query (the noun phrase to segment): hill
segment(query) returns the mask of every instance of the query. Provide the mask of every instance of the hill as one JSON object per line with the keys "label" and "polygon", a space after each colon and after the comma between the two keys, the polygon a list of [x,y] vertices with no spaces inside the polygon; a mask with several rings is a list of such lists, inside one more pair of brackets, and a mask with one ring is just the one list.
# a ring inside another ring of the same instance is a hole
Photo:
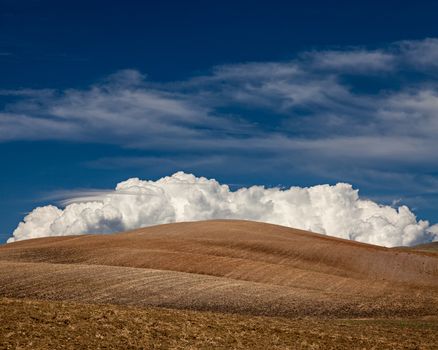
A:
{"label": "hill", "polygon": [[433,242],[431,243],[418,245],[410,249],[414,250],[428,252],[438,254],[438,242]]}
{"label": "hill", "polygon": [[17,242],[0,247],[0,295],[4,297],[81,302],[89,304],[113,304],[146,307],[154,306],[170,308],[258,315],[294,317],[311,316],[338,318],[355,317],[414,317],[438,314],[438,259],[435,255],[414,250],[384,248],[325,236],[275,225],[245,221],[216,220],[162,225],[111,235],[90,235],[43,238]]}

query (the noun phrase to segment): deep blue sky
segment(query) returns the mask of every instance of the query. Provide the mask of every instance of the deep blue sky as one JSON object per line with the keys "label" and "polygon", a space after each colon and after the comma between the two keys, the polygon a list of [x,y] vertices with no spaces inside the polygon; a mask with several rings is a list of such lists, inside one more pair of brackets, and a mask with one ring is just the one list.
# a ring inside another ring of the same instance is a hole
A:
{"label": "deep blue sky", "polygon": [[436,21],[438,5],[435,1],[404,2],[396,1],[338,1],[330,3],[323,1],[126,1],[79,1],[69,2],[51,1],[26,1],[2,0],[0,4],[0,45],[2,51],[13,55],[1,57],[0,75],[2,87],[80,87],[119,69],[135,68],[148,73],[153,80],[174,80],[189,76],[198,71],[204,71],[217,64],[284,59],[289,57],[296,51],[324,46],[363,45],[376,45],[401,40],[438,36]]}
{"label": "deep blue sky", "polygon": [[[273,108],[279,96],[273,94],[265,104],[255,106],[249,102],[232,102],[216,82],[190,84],[194,77],[212,77],[215,65],[229,67],[234,64],[300,61],[300,68],[310,64],[303,53],[375,51],[390,52],[399,41],[419,42],[425,39],[438,37],[438,1],[401,2],[397,1],[210,1],[71,1],[18,1],[0,0],[0,104],[0,113],[14,115],[46,116],[51,104],[66,104],[60,95],[75,91],[85,92],[97,84],[109,85],[119,93],[124,89],[122,79],[107,77],[125,68],[146,75],[147,87],[165,96],[185,96],[189,101],[196,100],[194,109],[202,108],[243,123],[238,139],[270,132],[281,133],[294,140],[319,139],[318,129],[325,129],[324,140],[346,133],[345,126],[325,125],[327,111],[341,113],[338,107],[309,103],[300,104],[293,112]],[[256,184],[271,186],[309,185],[347,181],[360,189],[362,195],[387,204],[400,199],[414,209],[418,217],[438,222],[436,186],[438,174],[436,159],[420,159],[419,154],[408,149],[405,157],[396,152],[400,149],[396,141],[394,161],[388,161],[391,151],[383,157],[376,151],[364,158],[339,152],[335,169],[319,165],[325,157],[282,152],[282,146],[255,151],[253,146],[237,150],[232,147],[204,149],[191,144],[183,151],[177,142],[161,146],[162,138],[173,138],[167,131],[154,145],[131,144],[128,140],[139,138],[138,132],[130,128],[122,137],[107,132],[118,125],[91,127],[90,136],[83,139],[76,134],[47,135],[58,132],[56,128],[43,132],[31,122],[16,129],[13,121],[0,124],[0,242],[5,240],[27,212],[39,205],[52,202],[52,192],[82,188],[113,188],[117,182],[130,177],[154,179],[181,169],[238,186]],[[379,94],[389,89],[395,92],[411,91],[412,86],[432,86],[438,75],[433,63],[404,58],[396,74],[387,69],[370,67],[366,73],[354,74],[344,66],[336,78],[356,93],[366,96]],[[350,116],[349,125],[369,127],[368,116],[379,127],[380,119],[371,114],[360,114],[359,101],[352,111],[346,108],[341,112]],[[324,74],[327,82],[332,75],[321,68],[312,68],[297,87]],[[242,75],[229,82],[226,74],[218,73],[218,77],[237,90],[246,84]],[[192,129],[211,129],[212,140],[221,140],[217,125],[206,125],[196,122]],[[372,135],[388,136],[386,118],[383,127],[373,129]],[[226,135],[237,125],[220,124]],[[221,158],[207,166],[198,160]],[[418,113],[425,113],[429,121],[435,113],[420,109]],[[427,46],[426,54],[434,57],[434,47]],[[129,86],[136,85],[136,77],[128,76]],[[314,122],[302,121],[308,114],[315,117]],[[396,55],[410,56],[398,47]],[[199,98],[206,90],[211,94],[207,99]],[[274,134],[264,134],[264,139],[271,139]],[[410,104],[405,113],[414,113]],[[358,130],[356,135],[371,135]],[[49,97],[40,97],[48,90]],[[144,138],[154,138],[152,132]]]}

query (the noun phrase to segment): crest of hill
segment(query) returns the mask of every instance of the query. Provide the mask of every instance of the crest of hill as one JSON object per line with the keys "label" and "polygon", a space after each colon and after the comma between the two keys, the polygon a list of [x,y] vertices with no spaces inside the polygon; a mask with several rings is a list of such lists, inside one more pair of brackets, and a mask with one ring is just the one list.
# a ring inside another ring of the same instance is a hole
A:
{"label": "crest of hill", "polygon": [[433,242],[431,243],[418,245],[413,247],[412,250],[427,252],[438,254],[438,242]]}

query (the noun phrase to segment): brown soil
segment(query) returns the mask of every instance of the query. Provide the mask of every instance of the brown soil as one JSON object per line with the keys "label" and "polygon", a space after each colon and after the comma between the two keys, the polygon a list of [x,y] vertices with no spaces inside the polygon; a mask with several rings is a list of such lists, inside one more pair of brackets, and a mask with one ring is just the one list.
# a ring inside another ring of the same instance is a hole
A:
{"label": "brown soil", "polygon": [[100,305],[59,302],[36,301],[23,299],[4,299],[0,300],[0,349],[194,349],[367,349],[436,349],[438,342],[438,318],[430,319],[405,320],[397,319],[359,319],[355,320],[341,319],[322,320],[318,319],[288,319],[277,317],[263,317],[158,308],[137,308],[108,305]]}
{"label": "brown soil", "polygon": [[[286,323],[295,322],[290,330],[295,335],[301,327],[316,327],[315,334],[310,330],[302,339],[306,341],[329,325],[333,325],[333,331],[340,337],[323,336],[324,342],[313,341],[325,348],[329,339],[336,342],[363,326],[378,337],[377,322],[356,327],[354,322],[342,332],[341,319],[362,318],[384,318],[388,320],[384,327],[394,327],[393,339],[404,339],[404,328],[389,320],[402,318],[416,324],[419,318],[432,317],[431,324],[437,325],[438,307],[438,254],[408,249],[389,249],[320,235],[279,226],[245,221],[217,220],[163,225],[110,235],[91,235],[45,238],[23,241],[0,246],[0,297],[13,298],[1,305],[11,312],[32,305],[43,313],[61,303],[75,305],[86,314],[93,315],[109,307],[119,310],[126,307],[126,318],[130,312],[144,315],[173,314],[170,318],[188,314],[189,310],[207,322],[224,317],[228,320],[217,327],[235,327],[226,323],[241,317],[246,320],[260,320],[255,333],[270,332],[267,340],[278,331],[269,327],[263,332],[261,323],[287,317]],[[222,336],[243,346],[246,334],[240,327],[232,328],[245,335],[232,337],[224,328]],[[208,333],[202,344],[207,347],[211,334],[204,329],[206,325],[197,324],[193,329]],[[292,335],[286,331],[279,331],[282,344]],[[351,340],[366,339],[365,333],[352,334]],[[362,344],[379,347],[376,338]],[[42,300],[39,303],[19,301],[15,298]],[[75,313],[76,307],[66,306],[66,312]],[[296,318],[312,317],[304,323]],[[429,344],[434,338],[428,336],[424,344]],[[170,341],[176,336],[166,331]],[[175,323],[173,327],[181,332],[180,325]],[[165,311],[151,307],[173,309]],[[262,314],[271,318],[256,318]],[[147,332],[157,332],[148,326]]]}

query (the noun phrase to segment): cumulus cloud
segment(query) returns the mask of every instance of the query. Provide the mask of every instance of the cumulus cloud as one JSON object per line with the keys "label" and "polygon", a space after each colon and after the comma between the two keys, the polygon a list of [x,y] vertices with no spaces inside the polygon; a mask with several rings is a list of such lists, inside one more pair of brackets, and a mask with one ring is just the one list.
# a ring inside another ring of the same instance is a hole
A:
{"label": "cumulus cloud", "polygon": [[373,201],[360,198],[358,191],[349,184],[321,185],[306,188],[296,187],[286,189],[255,186],[231,191],[228,185],[221,184],[215,180],[181,172],[177,172],[171,176],[152,181],[131,178],[118,184],[114,191],[98,193],[93,191],[89,199],[84,198],[82,192],[79,199],[72,200],[63,210],[51,205],[37,208],[27,215],[15,230],[8,242],[47,236],[74,235],[88,233],[108,233],[164,223],[213,219],[244,219],[271,223],[303,229],[328,235],[368,243],[386,246],[410,245],[432,241],[438,238],[437,225],[431,227],[427,221],[418,220],[408,207],[402,206],[396,208],[380,205]]}

